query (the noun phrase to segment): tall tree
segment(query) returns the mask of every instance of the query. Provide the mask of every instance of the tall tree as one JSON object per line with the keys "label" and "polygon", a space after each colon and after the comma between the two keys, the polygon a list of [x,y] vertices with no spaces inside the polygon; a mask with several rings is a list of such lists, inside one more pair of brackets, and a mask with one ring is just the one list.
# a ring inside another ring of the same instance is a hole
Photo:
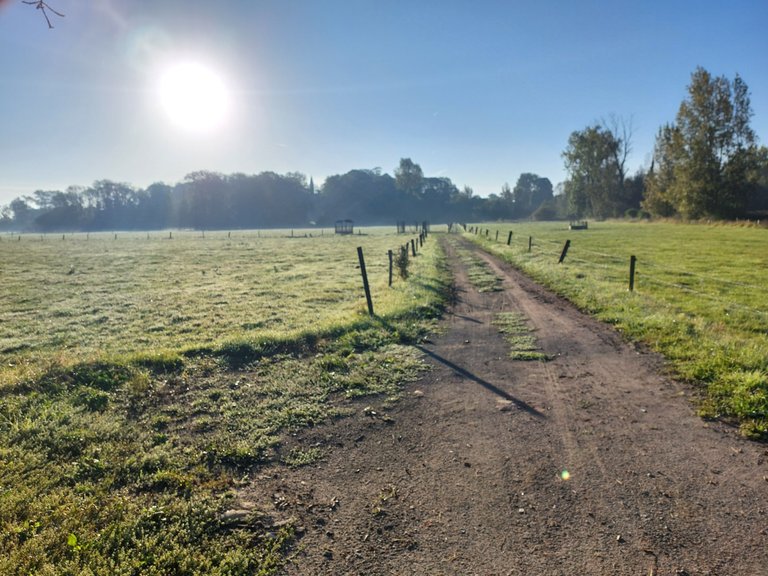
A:
{"label": "tall tree", "polygon": [[412,198],[406,196],[405,192],[398,190],[392,177],[374,170],[356,169],[341,175],[329,176],[325,181],[319,196],[320,204],[320,220],[325,223],[331,223],[338,219],[347,218],[359,221],[374,221],[378,223],[391,222],[404,216],[400,211],[407,211],[404,200],[414,202]]}
{"label": "tall tree", "polygon": [[622,190],[619,186],[621,170],[617,163],[617,157],[621,156],[616,150],[623,145],[611,131],[597,124],[580,131],[575,131],[570,136],[567,149],[562,154],[569,177],[566,183],[566,190],[573,215],[580,217],[590,214],[598,219],[619,215],[622,204]]}
{"label": "tall tree", "polygon": [[750,126],[752,112],[747,84],[737,75],[732,82],[723,76],[715,77],[699,66],[692,75],[687,98],[681,103],[673,126],[663,128],[657,137],[654,158],[659,174],[658,178],[655,173],[649,182],[650,201],[645,202],[648,208],[657,211],[666,207],[687,218],[716,217],[734,217],[743,212],[754,189],[750,175],[754,172],[757,153],[754,133]]}
{"label": "tall tree", "polygon": [[407,193],[418,196],[422,191],[424,176],[422,169],[419,164],[415,163],[409,158],[402,158],[397,169],[395,171],[395,180],[397,187]]}
{"label": "tall tree", "polygon": [[231,201],[226,176],[217,172],[202,170],[187,174],[181,184],[176,186],[181,195],[180,210],[180,225],[201,229],[224,229],[230,226],[229,218],[232,214]]}
{"label": "tall tree", "polygon": [[751,197],[747,206],[748,210],[755,213],[758,217],[762,216],[764,219],[768,214],[768,147],[762,146],[754,152],[756,157],[754,168],[750,178],[755,187],[755,192]]}
{"label": "tall tree", "polygon": [[458,189],[449,178],[443,177],[429,177],[423,179],[423,193],[422,195],[420,216],[430,220],[451,221],[454,217],[454,213],[452,209],[451,200],[459,193]]}
{"label": "tall tree", "polygon": [[674,187],[676,167],[682,160],[680,152],[682,148],[680,131],[673,124],[667,124],[658,129],[651,167],[645,181],[644,197],[642,207],[655,216],[670,217],[676,215],[679,200],[672,195],[677,191]]}
{"label": "tall tree", "polygon": [[[518,218],[527,218],[544,203],[553,199],[553,187],[551,182],[548,178],[544,178],[532,173],[524,173],[520,175],[512,192],[512,196],[514,204],[514,216]],[[501,196],[504,197],[503,191]]]}
{"label": "tall tree", "polygon": [[609,132],[613,137],[615,144],[612,148],[613,162],[615,167],[616,185],[615,193],[617,206],[617,212],[621,213],[627,208],[634,208],[639,207],[639,203],[633,202],[627,189],[628,171],[627,161],[632,149],[632,142],[633,128],[631,119],[628,121],[616,115],[612,115],[601,121],[603,129]]}

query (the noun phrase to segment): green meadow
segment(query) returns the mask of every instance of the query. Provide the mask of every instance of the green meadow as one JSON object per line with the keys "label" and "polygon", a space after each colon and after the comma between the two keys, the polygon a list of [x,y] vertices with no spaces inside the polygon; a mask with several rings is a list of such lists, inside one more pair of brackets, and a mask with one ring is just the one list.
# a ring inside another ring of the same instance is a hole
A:
{"label": "green meadow", "polygon": [[206,234],[189,232],[138,234],[89,234],[6,237],[0,243],[3,295],[0,299],[0,354],[15,361],[53,356],[59,359],[154,353],[214,346],[225,341],[298,332],[310,328],[317,332],[350,322],[366,310],[356,248],[362,246],[377,313],[387,316],[412,307],[414,294],[388,288],[388,249],[395,249],[407,239],[376,228],[365,230],[365,235],[337,236],[330,231],[210,232]]}
{"label": "green meadow", "polygon": [[[569,230],[566,223],[475,224],[465,235],[576,303],[582,309],[615,326],[630,339],[643,342],[667,357],[670,371],[677,377],[692,382],[701,392],[698,402],[702,416],[719,418],[739,426],[745,435],[765,438],[768,433],[768,229],[722,225],[633,222],[590,222],[588,230]],[[633,291],[629,292],[630,256],[637,257]],[[566,240],[572,241],[563,262],[559,263]]]}
{"label": "green meadow", "polygon": [[[0,311],[0,573],[12,575],[279,574],[296,527],[262,502],[234,520],[225,512],[242,508],[241,491],[253,485],[264,465],[303,466],[324,458],[323,446],[302,444],[300,430],[359,412],[370,397],[384,404],[398,400],[403,384],[417,378],[424,368],[410,344],[432,330],[449,296],[451,280],[435,238],[430,236],[409,264],[407,281],[395,274],[390,288],[388,250],[395,250],[416,234],[397,235],[385,228],[367,228],[352,236],[337,236],[326,230],[141,233],[3,236],[0,242],[0,269],[4,286]],[[479,233],[465,234],[626,334],[666,355],[671,372],[699,387],[701,415],[733,422],[745,434],[763,438],[768,432],[768,232],[762,229],[721,226],[602,222],[574,232],[562,223],[478,225]],[[500,316],[496,323],[516,353],[541,355],[521,318]],[[478,290],[498,290],[498,280],[467,252],[458,250]],[[368,316],[356,247],[363,247],[375,314]],[[628,291],[629,256],[638,257],[634,291]],[[563,264],[557,262],[566,239],[572,242]]]}
{"label": "green meadow", "polygon": [[[191,574],[277,574],[296,528],[262,503],[234,521],[225,512],[242,508],[239,490],[250,486],[264,465],[302,466],[323,458],[323,447],[304,446],[296,434],[305,428],[360,411],[356,399],[374,395],[382,403],[396,401],[404,383],[416,378],[424,368],[409,344],[433,328],[450,286],[438,244],[430,237],[409,264],[407,282],[396,273],[390,288],[388,253],[417,234],[399,236],[384,229],[362,229],[362,234],[340,237],[326,231],[200,232],[91,234],[1,237],[0,258],[4,288],[0,309],[0,574],[105,574],[116,575]],[[363,248],[376,316],[368,316],[356,247]]]}

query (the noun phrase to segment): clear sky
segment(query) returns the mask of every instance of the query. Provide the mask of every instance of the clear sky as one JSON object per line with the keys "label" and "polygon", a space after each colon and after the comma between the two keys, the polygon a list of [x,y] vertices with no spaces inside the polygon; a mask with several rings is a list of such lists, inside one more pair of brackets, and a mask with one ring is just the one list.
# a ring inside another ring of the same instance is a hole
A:
{"label": "clear sky", "polygon": [[[695,67],[702,66],[715,75],[741,76],[750,88],[754,113],[752,125],[764,145],[768,140],[768,0],[502,0],[47,0],[64,18],[48,13],[55,28],[49,30],[40,11],[17,0],[0,0],[0,205],[37,189],[63,190],[70,185],[89,185],[97,179],[111,179],[144,187],[158,180],[173,184],[201,168],[225,173],[302,172],[320,184],[326,176],[358,168],[379,168],[391,174],[403,156],[413,158],[428,176],[445,176],[483,196],[499,192],[505,181],[513,185],[522,172],[535,172],[556,184],[565,178],[561,155],[570,134],[612,114],[632,122],[634,133],[630,171],[648,163],[657,129],[673,120]],[[159,88],[162,79],[182,61],[206,68],[211,77],[202,86]],[[172,113],[198,101],[225,111],[203,127],[189,125],[194,120]]]}

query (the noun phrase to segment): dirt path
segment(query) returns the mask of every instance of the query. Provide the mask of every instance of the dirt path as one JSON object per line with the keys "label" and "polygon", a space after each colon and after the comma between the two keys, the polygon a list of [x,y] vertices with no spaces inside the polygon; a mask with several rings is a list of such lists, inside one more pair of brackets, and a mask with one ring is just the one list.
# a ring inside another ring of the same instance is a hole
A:
{"label": "dirt path", "polygon": [[[609,327],[596,322],[488,255],[480,254],[503,280],[504,291],[479,294],[469,283],[463,266],[452,257],[459,298],[445,322],[445,332],[422,347],[434,369],[421,381],[407,388],[407,398],[389,410],[378,406],[312,432],[314,442],[332,448],[322,464],[299,469],[275,471],[260,478],[283,517],[292,515],[303,533],[286,574],[298,574],[615,575],[768,575],[768,447],[744,441],[727,429],[704,422],[695,415],[686,388],[663,377],[659,358],[628,345]],[[508,346],[492,322],[499,312],[519,312],[527,318],[542,350],[554,358],[549,362],[511,361]]]}

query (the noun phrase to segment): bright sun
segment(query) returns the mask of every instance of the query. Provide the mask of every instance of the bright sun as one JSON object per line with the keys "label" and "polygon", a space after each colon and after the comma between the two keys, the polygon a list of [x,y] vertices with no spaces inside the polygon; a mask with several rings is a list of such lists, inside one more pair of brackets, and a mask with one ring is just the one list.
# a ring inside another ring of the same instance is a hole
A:
{"label": "bright sun", "polygon": [[165,69],[159,80],[158,89],[161,104],[170,121],[177,127],[188,132],[209,133],[221,127],[229,116],[231,104],[231,95],[223,79],[211,69],[197,62],[186,62],[173,65]]}

